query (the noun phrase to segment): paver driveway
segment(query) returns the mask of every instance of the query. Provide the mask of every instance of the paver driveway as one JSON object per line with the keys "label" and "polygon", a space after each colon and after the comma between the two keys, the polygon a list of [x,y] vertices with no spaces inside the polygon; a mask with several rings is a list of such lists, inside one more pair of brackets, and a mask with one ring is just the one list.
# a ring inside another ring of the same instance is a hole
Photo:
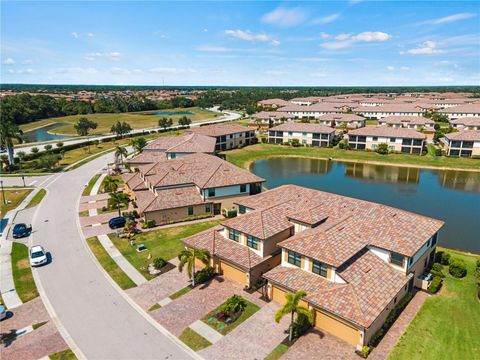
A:
{"label": "paver driveway", "polygon": [[282,360],[314,359],[333,360],[356,360],[360,359],[358,355],[355,354],[355,348],[351,345],[329,334],[313,329],[298,339],[283,356]]}
{"label": "paver driveway", "polygon": [[242,285],[220,277],[215,277],[211,282],[201,285],[179,298],[165,306],[151,313],[152,317],[172,333],[177,336],[181,334],[183,330],[195,321],[198,320],[221,304],[230,296],[234,294],[238,294],[261,307],[266,304],[260,297],[259,293],[250,294],[244,291]]}
{"label": "paver driveway", "polygon": [[111,212],[93,216],[88,216],[80,217],[80,223],[82,227],[90,226],[91,225],[96,224],[107,223],[110,219],[118,216],[118,212],[113,211],[115,212]]}
{"label": "paver driveway", "polygon": [[95,195],[82,196],[80,199],[80,203],[87,203],[91,201],[97,201],[106,200],[109,198],[109,194],[107,193],[104,193]]}
{"label": "paver driveway", "polygon": [[289,317],[284,317],[278,325],[274,319],[274,315],[280,307],[279,303],[272,302],[266,305],[220,340],[211,346],[201,351],[200,355],[206,359],[218,360],[225,359],[237,360],[262,359],[266,357],[274,348],[288,336],[287,332],[289,321]]}
{"label": "paver driveway", "polygon": [[80,203],[79,206],[79,211],[83,211],[91,209],[99,209],[108,205],[108,201],[106,200],[102,200],[91,203]]}

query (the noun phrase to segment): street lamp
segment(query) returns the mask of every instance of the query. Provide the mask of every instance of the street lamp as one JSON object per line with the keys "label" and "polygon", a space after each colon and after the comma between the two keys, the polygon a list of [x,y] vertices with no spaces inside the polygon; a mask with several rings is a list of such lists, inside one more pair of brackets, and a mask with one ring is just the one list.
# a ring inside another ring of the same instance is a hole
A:
{"label": "street lamp", "polygon": [[25,183],[25,178],[23,174],[22,176],[23,184],[24,188],[26,186]]}
{"label": "street lamp", "polygon": [[3,180],[0,180],[0,183],[2,194],[4,206],[5,205],[7,204],[5,196],[3,184]]}

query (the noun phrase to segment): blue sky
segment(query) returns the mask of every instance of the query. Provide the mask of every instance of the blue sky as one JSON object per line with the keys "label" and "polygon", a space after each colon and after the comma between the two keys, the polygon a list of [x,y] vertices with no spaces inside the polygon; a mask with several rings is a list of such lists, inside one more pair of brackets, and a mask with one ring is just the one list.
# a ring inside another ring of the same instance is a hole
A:
{"label": "blue sky", "polygon": [[325,2],[152,2],[47,2],[1,1],[1,83],[85,84],[176,85],[276,85],[280,86],[419,85],[480,85],[480,3],[476,1],[356,1]]}

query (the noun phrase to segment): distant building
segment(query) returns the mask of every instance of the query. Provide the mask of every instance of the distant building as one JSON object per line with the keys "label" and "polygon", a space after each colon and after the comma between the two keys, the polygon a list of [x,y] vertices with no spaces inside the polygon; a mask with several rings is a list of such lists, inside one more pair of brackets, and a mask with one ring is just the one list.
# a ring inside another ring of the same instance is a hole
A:
{"label": "distant building", "polygon": [[480,156],[480,130],[467,130],[463,131],[445,134],[445,137],[440,140],[446,147],[447,156],[458,156],[463,157]]}
{"label": "distant building", "polygon": [[271,143],[289,143],[296,139],[303,145],[308,145],[320,147],[326,147],[331,145],[335,135],[335,131],[333,128],[323,125],[312,123],[301,123],[289,122],[271,128],[269,129],[268,142]]}
{"label": "distant building", "polygon": [[238,148],[248,145],[256,143],[255,133],[251,128],[235,124],[222,124],[218,125],[213,125],[201,126],[189,129],[188,131],[198,135],[208,136],[216,139],[215,151],[220,151]]}
{"label": "distant building", "polygon": [[354,113],[363,115],[364,117],[371,118],[379,119],[384,118],[390,116],[420,116],[426,111],[420,107],[413,104],[408,104],[396,103],[394,104],[389,104],[378,106],[363,106],[355,107],[353,110]]}
{"label": "distant building", "polygon": [[251,126],[259,126],[263,128],[268,128],[274,125],[276,125],[286,121],[290,121],[294,119],[294,116],[289,115],[288,113],[275,111],[262,111],[251,115],[251,123],[250,121]]}
{"label": "distant building", "polygon": [[395,151],[410,154],[420,155],[422,152],[426,137],[425,135],[413,129],[405,128],[397,128],[381,126],[375,127],[366,127],[350,131],[348,134],[349,145],[351,149],[367,150],[371,150],[375,151],[378,145],[384,143],[388,145],[390,151]]}
{"label": "distant building", "polygon": [[480,117],[463,117],[453,120],[451,120],[450,123],[451,124],[453,128],[461,130],[480,130]]}
{"label": "distant building", "polygon": [[449,119],[455,119],[463,117],[480,117],[480,104],[466,104],[462,105],[454,106],[439,110],[438,112],[447,115]]}
{"label": "distant building", "polygon": [[364,127],[366,122],[365,118],[355,114],[327,114],[319,117],[317,119],[320,124],[332,127],[339,128],[355,129],[356,128]]}
{"label": "distant building", "polygon": [[390,126],[396,128],[407,128],[419,130],[422,129],[428,132],[433,132],[435,131],[434,127],[435,123],[434,121],[428,118],[421,116],[389,116],[379,120],[379,125]]}

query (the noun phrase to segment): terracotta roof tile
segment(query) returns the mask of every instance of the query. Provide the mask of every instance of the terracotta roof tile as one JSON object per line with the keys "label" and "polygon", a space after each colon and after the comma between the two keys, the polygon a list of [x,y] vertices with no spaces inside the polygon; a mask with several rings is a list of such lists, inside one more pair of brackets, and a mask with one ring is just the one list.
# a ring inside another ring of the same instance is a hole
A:
{"label": "terracotta roof tile", "polygon": [[395,128],[391,127],[379,126],[373,127],[369,126],[353,130],[348,133],[349,135],[370,136],[374,136],[395,137],[402,138],[425,139],[426,137],[424,134],[413,129],[407,128]]}
{"label": "terracotta roof tile", "polygon": [[194,133],[212,137],[215,137],[251,131],[251,129],[247,127],[236,124],[222,124],[218,125],[214,124],[214,125],[201,126],[189,129],[189,131]]}
{"label": "terracotta roof tile", "polygon": [[287,122],[271,128],[270,130],[275,131],[285,131],[298,132],[321,133],[325,133],[329,134],[336,131],[334,129],[324,125],[313,123],[303,123],[291,122]]}

